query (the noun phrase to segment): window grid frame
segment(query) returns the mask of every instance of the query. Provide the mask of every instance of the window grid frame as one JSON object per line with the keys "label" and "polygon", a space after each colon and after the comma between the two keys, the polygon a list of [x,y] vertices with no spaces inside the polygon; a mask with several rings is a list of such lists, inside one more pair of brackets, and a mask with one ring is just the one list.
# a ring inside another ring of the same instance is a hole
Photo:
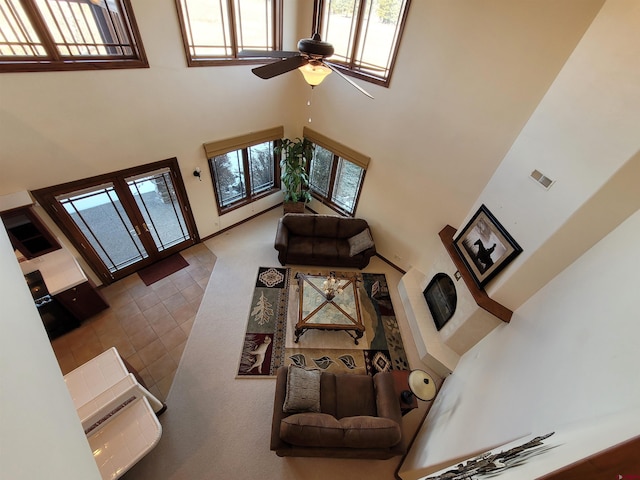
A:
{"label": "window grid frame", "polygon": [[[269,166],[269,171],[270,181],[257,186],[255,184],[255,180],[253,176],[254,168],[253,159],[255,158],[251,153],[252,148],[262,144],[250,146],[246,148],[246,160],[248,168],[249,179],[251,180],[251,184],[247,186],[247,190],[250,191],[252,197],[256,197],[275,190],[276,178],[276,170],[275,166],[276,160],[276,156],[274,149],[276,145],[275,141],[271,141],[270,146],[271,162]],[[259,155],[259,152],[255,151],[255,155]]]}
{"label": "window grid frame", "polygon": [[[325,195],[314,188],[313,185],[309,184],[309,189],[313,198],[340,214],[344,216],[354,217],[358,206],[360,197],[363,187],[367,169],[359,165],[332,152],[324,146],[320,147],[332,153],[331,167],[328,184],[328,193]],[[353,204],[353,211],[348,210],[334,200],[334,195],[337,185],[339,166],[341,161],[350,163],[361,169],[361,173],[360,180]],[[309,163],[308,167],[308,174],[311,170],[311,165],[315,159],[315,149],[318,145],[314,143],[314,156]]]}
{"label": "window grid frame", "polygon": [[[135,18],[130,0],[115,0],[124,29],[122,32],[114,23],[112,10],[107,10],[108,20],[111,24],[110,34],[114,34],[119,38],[123,33],[129,42],[93,44],[98,48],[102,47],[106,49],[118,48],[123,51],[130,50],[131,54],[115,55],[65,55],[60,53],[59,48],[49,27],[35,0],[19,0],[26,18],[17,15],[12,8],[13,20],[17,21],[25,41],[19,43],[21,49],[33,51],[35,55],[0,55],[0,73],[9,72],[57,71],[138,68],[148,68],[149,66],[139,30]],[[75,43],[69,43],[61,32],[63,40],[59,45],[68,50],[82,44]],[[52,25],[59,29],[58,20],[50,13],[54,21]],[[43,50],[45,55],[39,55],[38,50]],[[101,27],[96,18],[96,27]],[[30,29],[37,38],[32,37]],[[28,19],[28,26],[24,23]]]}
{"label": "window grid frame", "polygon": [[[242,149],[240,149],[218,155],[212,158],[208,159],[211,175],[214,186],[214,192],[219,213],[238,205],[247,201],[247,197],[246,178],[247,178],[244,157]],[[239,161],[242,171],[242,175],[238,177],[241,184],[241,192],[233,199],[229,200],[225,198],[219,193],[222,186],[219,168],[222,165],[218,165],[216,161],[219,157],[222,157],[234,153],[236,158],[232,161]]]}
{"label": "window grid frame", "polygon": [[[370,9],[373,9],[373,0],[359,0],[357,16],[355,23],[355,30],[351,30],[350,34],[353,38],[348,49],[347,56],[337,55],[330,59],[331,63],[343,74],[385,87],[389,87],[397,58],[410,8],[411,0],[404,0],[404,9],[399,22],[396,23],[396,28],[393,42],[387,63],[387,74],[381,76],[366,71],[366,66],[371,64],[362,60],[359,56],[364,52],[364,47],[361,47],[362,40],[361,33],[365,21],[364,16],[367,4],[371,4]],[[327,33],[328,23],[326,18],[329,2],[325,0],[314,0],[314,31],[321,32],[323,40],[330,42]],[[320,8],[320,15],[317,14]]]}
{"label": "window grid frame", "polygon": [[[268,140],[262,142],[226,152],[207,159],[207,163],[209,167],[211,178],[218,214],[220,216],[248,205],[280,190],[280,177],[279,156],[274,151],[275,147],[281,140]],[[240,152],[241,156],[243,170],[241,180],[243,187],[243,196],[238,200],[231,202],[226,205],[221,205],[221,196],[217,189],[219,183],[214,163],[216,157],[233,152]],[[270,142],[273,162],[272,168],[273,174],[273,185],[269,188],[253,193],[253,187],[251,165],[249,158],[249,149],[250,147]]]}
{"label": "window grid frame", "polygon": [[[230,45],[225,42],[224,49],[232,51],[230,56],[198,58],[196,54],[196,46],[190,33],[192,29],[188,16],[188,9],[185,16],[180,0],[175,0],[183,46],[188,67],[200,67],[234,65],[261,65],[273,60],[239,56],[238,39],[241,35],[236,30],[241,27],[241,21],[236,13],[236,0],[218,0],[220,5],[225,1],[230,18],[222,18],[223,23],[229,31]],[[273,48],[264,51],[282,50],[283,41],[283,0],[274,0],[271,7],[272,23],[271,29],[267,25],[267,31],[271,30],[270,39]],[[226,29],[222,29],[226,37]],[[189,25],[188,32],[186,25]]]}

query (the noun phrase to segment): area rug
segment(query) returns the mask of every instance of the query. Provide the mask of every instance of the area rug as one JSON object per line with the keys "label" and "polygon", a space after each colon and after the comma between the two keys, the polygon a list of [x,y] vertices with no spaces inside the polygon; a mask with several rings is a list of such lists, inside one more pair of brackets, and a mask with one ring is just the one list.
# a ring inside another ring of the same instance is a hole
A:
{"label": "area rug", "polygon": [[149,266],[142,269],[137,272],[142,281],[148,286],[188,266],[189,264],[178,252]]}
{"label": "area rug", "polygon": [[356,275],[360,310],[365,332],[356,345],[353,338],[343,331],[324,331],[314,330],[306,331],[296,344],[294,332],[299,313],[299,299],[297,273],[327,276],[329,269],[314,271],[272,267],[260,267],[253,295],[237,378],[273,377],[280,366],[293,364],[335,373],[373,374],[377,372],[395,369],[409,369],[407,359],[384,274],[352,272],[335,272],[339,275]]}
{"label": "area rug", "polygon": [[286,331],[290,269],[274,267],[260,267],[257,274],[238,372],[238,377],[273,377],[278,369],[284,363],[284,343]]}

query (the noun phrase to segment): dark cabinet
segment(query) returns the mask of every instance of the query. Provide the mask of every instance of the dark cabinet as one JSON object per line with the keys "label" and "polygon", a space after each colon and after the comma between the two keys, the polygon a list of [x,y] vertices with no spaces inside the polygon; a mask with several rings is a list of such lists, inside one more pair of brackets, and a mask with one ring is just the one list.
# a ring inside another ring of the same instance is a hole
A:
{"label": "dark cabinet", "polygon": [[80,325],[79,321],[62,306],[50,295],[47,286],[39,269],[24,275],[26,281],[32,295],[35,304],[49,338],[52,340],[64,334]]}
{"label": "dark cabinet", "polygon": [[77,320],[81,322],[95,315],[110,306],[108,304],[99,291],[97,291],[89,282],[85,282],[74,287],[68,289],[55,295],[55,299],[71,313]]}
{"label": "dark cabinet", "polygon": [[59,244],[55,238],[38,217],[31,207],[22,207],[16,209],[3,212],[0,215],[14,249],[18,250],[28,259],[30,259],[53,251],[61,248]]}
{"label": "dark cabinet", "polygon": [[47,298],[42,300],[37,306],[38,311],[50,341],[80,326],[80,322],[75,317],[56,301],[53,297],[47,296]]}

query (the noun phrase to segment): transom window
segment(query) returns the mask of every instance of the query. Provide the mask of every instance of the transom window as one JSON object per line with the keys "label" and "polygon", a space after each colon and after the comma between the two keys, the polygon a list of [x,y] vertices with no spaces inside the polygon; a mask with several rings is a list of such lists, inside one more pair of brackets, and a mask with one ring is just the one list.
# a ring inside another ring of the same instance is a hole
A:
{"label": "transom window", "polygon": [[129,0],[0,0],[0,71],[76,70],[102,68],[136,68],[148,66]]}
{"label": "transom window", "polygon": [[355,214],[369,160],[369,158],[314,131],[305,127],[304,136],[314,143],[314,154],[310,164],[309,182],[312,195],[318,200],[339,213],[350,216]]}
{"label": "transom window", "polygon": [[279,170],[274,152],[275,142],[283,137],[283,127],[272,129],[221,141],[209,143],[204,145],[209,164],[219,215],[248,204],[279,189]]}
{"label": "transom window", "polygon": [[410,0],[318,0],[321,11],[321,37],[334,46],[335,52],[331,58],[331,62],[344,67],[344,73],[381,85],[388,85],[396,58],[402,33],[410,5]]}
{"label": "transom window", "polygon": [[282,0],[176,0],[183,40],[189,66],[215,65],[245,62],[255,63],[256,59],[239,58],[239,52],[243,50],[276,50],[281,48]]}

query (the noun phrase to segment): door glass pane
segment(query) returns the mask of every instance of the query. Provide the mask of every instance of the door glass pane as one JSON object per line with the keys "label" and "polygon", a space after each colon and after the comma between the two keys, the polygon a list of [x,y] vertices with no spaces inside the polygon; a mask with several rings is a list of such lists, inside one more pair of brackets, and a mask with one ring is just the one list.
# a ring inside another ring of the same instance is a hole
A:
{"label": "door glass pane", "polygon": [[332,199],[334,203],[350,213],[354,213],[355,203],[361,180],[364,170],[360,167],[344,159],[340,159],[338,165],[338,171],[336,177],[336,183]]}
{"label": "door glass pane", "polygon": [[244,182],[244,169],[242,159],[242,151],[238,150],[217,156],[210,160],[216,185],[216,190],[219,196],[219,202],[221,207],[225,207],[246,197],[246,190]]}
{"label": "door glass pane", "polygon": [[268,191],[274,187],[274,168],[273,147],[272,142],[266,142],[258,145],[249,147],[248,150],[249,163],[251,174],[252,194]]}
{"label": "door glass pane", "polygon": [[111,273],[115,272],[149,256],[137,236],[135,228],[124,210],[111,182],[110,183],[73,193],[56,198],[64,208],[74,222],[88,240],[105,265]]}
{"label": "door glass pane", "polygon": [[315,145],[314,154],[310,167],[310,185],[312,189],[326,197],[329,191],[329,185],[331,174],[331,170],[333,157],[333,153],[318,145]]}
{"label": "door glass pane", "polygon": [[144,219],[143,228],[151,234],[158,251],[162,251],[191,238],[190,237],[174,188],[169,169],[165,169],[161,171],[153,172],[141,177],[130,177],[125,180]]}

